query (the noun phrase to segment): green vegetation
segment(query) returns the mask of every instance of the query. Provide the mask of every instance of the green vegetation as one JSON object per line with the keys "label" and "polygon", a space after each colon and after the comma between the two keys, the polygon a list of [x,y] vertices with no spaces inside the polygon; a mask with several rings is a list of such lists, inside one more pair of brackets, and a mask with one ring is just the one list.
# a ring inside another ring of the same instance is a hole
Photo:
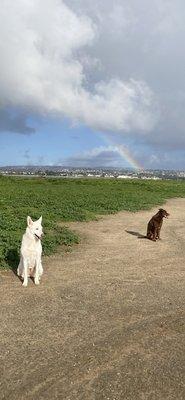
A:
{"label": "green vegetation", "polygon": [[163,204],[168,198],[177,197],[185,197],[185,181],[167,181],[121,180],[85,179],[55,179],[33,178],[29,179],[10,177],[0,177],[0,268],[16,267],[18,262],[20,246],[22,235],[26,227],[26,218],[28,214],[34,219],[39,218],[42,214],[45,234],[43,242],[44,254],[48,255],[54,252],[56,248],[60,243],[70,247],[73,243],[78,243],[78,236],[65,227],[60,227],[58,223],[68,221],[81,221],[95,219],[98,215],[113,213],[122,210],[132,211],[134,212],[143,209],[149,209],[153,206]]}

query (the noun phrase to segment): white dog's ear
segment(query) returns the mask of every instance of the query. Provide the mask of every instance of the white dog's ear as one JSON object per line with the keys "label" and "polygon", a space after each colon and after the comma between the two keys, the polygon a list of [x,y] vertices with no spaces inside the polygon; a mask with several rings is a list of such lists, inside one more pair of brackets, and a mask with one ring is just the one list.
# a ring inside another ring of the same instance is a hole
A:
{"label": "white dog's ear", "polygon": [[38,221],[41,223],[42,223],[42,216],[41,216]]}
{"label": "white dog's ear", "polygon": [[28,216],[27,219],[27,225],[29,226],[33,224],[33,222],[30,216]]}

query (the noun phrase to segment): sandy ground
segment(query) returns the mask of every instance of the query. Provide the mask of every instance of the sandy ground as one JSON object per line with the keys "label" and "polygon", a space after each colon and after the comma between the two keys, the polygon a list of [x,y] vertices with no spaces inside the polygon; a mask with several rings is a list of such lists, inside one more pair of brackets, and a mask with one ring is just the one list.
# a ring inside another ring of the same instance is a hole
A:
{"label": "sandy ground", "polygon": [[13,400],[52,399],[73,400],[135,400],[143,399],[156,400],[185,399],[185,321],[184,317],[185,287],[185,198],[167,201],[165,207],[171,215],[169,219],[164,221],[162,229],[162,241],[154,243],[146,239],[138,238],[138,234],[146,234],[146,223],[156,210],[134,213],[122,212],[90,223],[74,223],[69,225],[82,236],[82,243],[75,247],[71,253],[60,254],[44,259],[44,275],[40,287],[36,287],[30,279],[28,288],[22,288],[20,280],[10,271],[0,273],[0,293],[1,297],[0,320],[0,399]]}

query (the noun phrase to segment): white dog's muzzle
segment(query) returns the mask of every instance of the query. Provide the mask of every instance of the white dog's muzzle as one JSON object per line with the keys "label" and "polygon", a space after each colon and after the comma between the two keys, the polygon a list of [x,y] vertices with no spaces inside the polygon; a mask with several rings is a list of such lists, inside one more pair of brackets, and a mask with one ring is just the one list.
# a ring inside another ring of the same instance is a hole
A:
{"label": "white dog's muzzle", "polygon": [[41,240],[41,237],[42,235],[39,237],[36,233],[34,234],[37,239],[40,240]]}

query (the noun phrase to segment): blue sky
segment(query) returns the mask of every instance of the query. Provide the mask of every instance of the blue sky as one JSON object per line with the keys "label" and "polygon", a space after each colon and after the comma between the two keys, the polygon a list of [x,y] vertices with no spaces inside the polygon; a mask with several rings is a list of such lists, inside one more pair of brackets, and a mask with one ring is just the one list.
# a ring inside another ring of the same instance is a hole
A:
{"label": "blue sky", "polygon": [[181,0],[156,0],[151,3],[146,0],[101,0],[35,0],[15,1],[7,0],[1,5],[0,24],[1,41],[0,46],[1,65],[0,70],[0,165],[15,165],[34,164],[43,165],[104,166],[185,169],[185,81],[184,77],[185,65],[184,43],[185,37],[185,3]]}
{"label": "blue sky", "polygon": [[[47,165],[86,166],[101,166],[132,167],[132,163],[128,161],[126,156],[120,154],[118,146],[123,142],[120,137],[115,141],[114,135],[107,135],[103,132],[96,132],[90,128],[80,124],[76,125],[72,125],[70,121],[66,119],[65,120],[44,118],[40,119],[32,117],[28,119],[29,125],[34,131],[28,134],[21,134],[18,132],[1,132],[0,138],[1,140],[1,158],[0,165]],[[123,141],[128,143],[128,140]],[[107,155],[109,158],[107,162]]]}
{"label": "blue sky", "polygon": [[98,147],[104,144],[104,142],[99,135],[94,132],[92,134],[91,129],[83,126],[75,127],[71,126],[70,121],[65,120],[63,121],[46,118],[40,120],[32,118],[30,120],[30,126],[34,127],[35,131],[34,133],[26,134],[22,134],[10,132],[2,132],[0,136],[1,142],[1,149],[2,153],[1,158],[1,165],[22,165],[26,164],[45,165],[63,164],[70,157],[76,154],[90,150],[91,148]]}

